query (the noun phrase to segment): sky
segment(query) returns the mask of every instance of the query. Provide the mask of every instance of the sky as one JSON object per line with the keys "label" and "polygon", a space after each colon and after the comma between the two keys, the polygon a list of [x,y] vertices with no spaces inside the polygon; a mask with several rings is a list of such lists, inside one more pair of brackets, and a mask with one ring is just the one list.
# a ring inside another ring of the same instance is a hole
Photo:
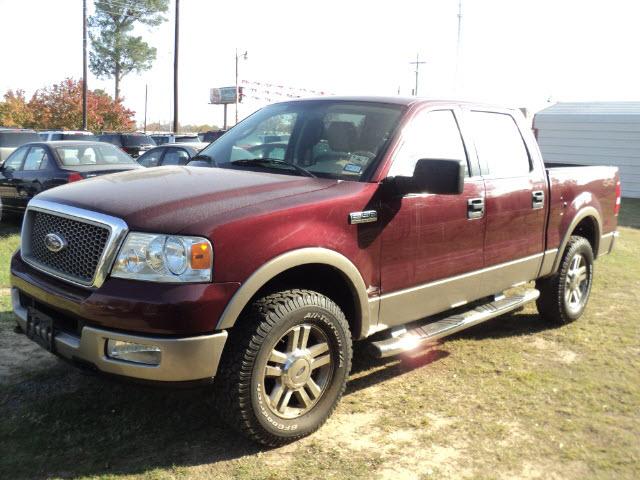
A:
{"label": "sky", "polygon": [[[235,50],[248,51],[248,59],[239,61],[240,80],[346,95],[411,95],[414,86],[416,53],[427,63],[420,66],[418,93],[422,97],[469,99],[537,110],[555,101],[640,100],[640,30],[637,26],[640,4],[637,0],[463,0],[460,52],[457,56],[458,0],[387,1],[327,0],[316,2],[287,0],[227,2],[208,0],[184,0],[180,1],[179,116],[181,124],[222,124],[222,106],[209,105],[209,88],[234,85]],[[82,0],[0,0],[0,60],[0,95],[9,89],[24,89],[29,97],[35,90],[71,77],[78,79],[82,77]],[[148,122],[172,120],[174,16],[175,0],[171,1],[167,22],[155,29],[139,28],[135,31],[157,49],[157,58],[151,71],[126,76],[120,85],[125,105],[135,111],[138,123],[144,120],[144,85],[148,85]],[[261,100],[249,99],[240,106],[240,119],[276,98],[260,93]],[[88,83],[90,89],[101,88],[113,95],[113,79],[98,79],[89,73]],[[234,123],[233,105],[229,107],[229,120]],[[93,0],[88,0],[90,15],[93,11]]]}

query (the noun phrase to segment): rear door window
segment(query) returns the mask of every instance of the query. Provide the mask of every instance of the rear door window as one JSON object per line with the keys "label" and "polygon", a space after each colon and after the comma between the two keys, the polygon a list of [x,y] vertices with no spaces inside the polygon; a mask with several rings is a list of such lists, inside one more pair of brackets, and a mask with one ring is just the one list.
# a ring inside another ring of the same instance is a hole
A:
{"label": "rear door window", "polygon": [[529,155],[523,139],[514,118],[508,114],[492,112],[472,111],[469,115],[477,154],[484,171],[493,176],[504,177],[511,177],[527,175],[531,169],[531,165]]}
{"label": "rear door window", "polygon": [[27,156],[26,157],[23,168],[24,171],[31,171],[43,169],[47,167],[48,161],[48,155],[46,151],[43,147],[31,147]]}
{"label": "rear door window", "polygon": [[162,163],[163,166],[174,165],[186,165],[189,161],[189,155],[184,149],[178,148],[168,148],[163,158]]}

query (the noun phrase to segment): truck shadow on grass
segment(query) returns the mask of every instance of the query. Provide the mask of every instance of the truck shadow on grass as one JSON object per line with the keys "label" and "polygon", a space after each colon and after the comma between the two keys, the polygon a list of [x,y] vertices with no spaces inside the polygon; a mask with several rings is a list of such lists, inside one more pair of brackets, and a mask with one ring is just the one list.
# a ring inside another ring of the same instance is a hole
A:
{"label": "truck shadow on grass", "polygon": [[[201,465],[236,459],[258,453],[261,449],[226,427],[213,409],[213,388],[169,390],[114,380],[81,372],[52,357],[50,364],[26,375],[22,382],[0,387],[0,478],[35,478],[55,476],[66,478],[88,475],[131,474],[143,473],[154,469]],[[365,344],[356,344],[352,376],[345,395],[349,395],[448,357],[445,342],[411,357],[375,359],[368,355]],[[536,315],[517,314],[497,319],[452,337],[470,339],[498,338],[531,334],[549,327]],[[8,312],[3,312],[2,335],[18,335],[7,328]]]}

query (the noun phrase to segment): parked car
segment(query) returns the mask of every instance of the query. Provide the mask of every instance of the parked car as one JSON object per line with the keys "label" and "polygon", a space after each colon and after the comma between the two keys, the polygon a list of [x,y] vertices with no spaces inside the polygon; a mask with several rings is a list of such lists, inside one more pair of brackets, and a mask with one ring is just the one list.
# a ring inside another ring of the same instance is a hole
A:
{"label": "parked car", "polygon": [[[250,116],[198,154],[215,168],[167,167],[96,178],[44,192],[30,202],[25,216],[21,248],[11,259],[12,302],[17,321],[28,336],[56,354],[109,374],[160,382],[214,381],[216,409],[225,421],[257,442],[278,446],[314,432],[329,417],[344,392],[351,365],[353,340],[366,341],[377,356],[384,357],[422,348],[446,336],[536,301],[543,320],[560,324],[578,320],[588,303],[594,274],[594,260],[610,252],[614,246],[620,202],[619,175],[616,167],[577,167],[546,165],[520,111],[470,103],[396,98],[329,97],[270,105]],[[284,158],[272,158],[246,140],[269,134],[276,126],[287,146]],[[512,289],[535,280],[535,288]]]}
{"label": "parked car", "polygon": [[157,145],[162,145],[168,143],[188,143],[201,142],[200,137],[196,134],[151,134],[150,137],[155,141]]}
{"label": "parked car", "polygon": [[110,143],[120,148],[134,158],[135,158],[157,145],[149,135],[138,133],[117,133],[103,133],[98,136],[98,141]]}
{"label": "parked car", "polygon": [[151,167],[173,165],[187,165],[191,159],[197,155],[199,151],[209,145],[205,143],[181,143],[179,144],[165,144],[151,149],[146,152],[137,159],[138,163],[145,167]]}
{"label": "parked car", "polygon": [[101,175],[140,168],[133,159],[112,145],[98,142],[82,142],[66,140],[66,141],[34,142],[23,145],[14,151],[0,167],[0,219],[24,213],[27,203],[38,193],[63,184]]}
{"label": "parked car", "polygon": [[42,131],[37,133],[42,141],[76,140],[87,141],[96,141],[97,137],[91,132],[85,131]]}
{"label": "parked car", "polygon": [[220,130],[216,131],[210,131],[198,134],[202,142],[210,143],[216,140],[222,136],[223,134],[227,132],[227,130]]}
{"label": "parked car", "polygon": [[40,138],[36,132],[32,130],[8,129],[0,129],[0,163],[4,162],[13,151],[20,146],[26,143],[40,140]]}

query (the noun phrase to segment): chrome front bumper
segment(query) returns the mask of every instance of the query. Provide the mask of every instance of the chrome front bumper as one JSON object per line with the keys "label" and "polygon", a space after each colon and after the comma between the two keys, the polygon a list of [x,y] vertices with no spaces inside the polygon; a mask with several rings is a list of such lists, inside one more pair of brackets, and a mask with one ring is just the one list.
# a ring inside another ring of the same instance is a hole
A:
{"label": "chrome front bumper", "polygon": [[[80,360],[92,364],[102,372],[145,380],[174,382],[207,379],[215,376],[228,334],[224,331],[209,335],[181,338],[169,338],[128,334],[84,326],[79,337],[63,332],[56,332],[54,338],[55,353],[70,360]],[[154,346],[161,349],[161,359],[159,365],[147,365],[109,358],[106,354],[106,343],[109,339]],[[21,305],[18,289],[13,288],[11,293],[13,309],[21,328],[26,332],[27,324],[27,309]]]}

